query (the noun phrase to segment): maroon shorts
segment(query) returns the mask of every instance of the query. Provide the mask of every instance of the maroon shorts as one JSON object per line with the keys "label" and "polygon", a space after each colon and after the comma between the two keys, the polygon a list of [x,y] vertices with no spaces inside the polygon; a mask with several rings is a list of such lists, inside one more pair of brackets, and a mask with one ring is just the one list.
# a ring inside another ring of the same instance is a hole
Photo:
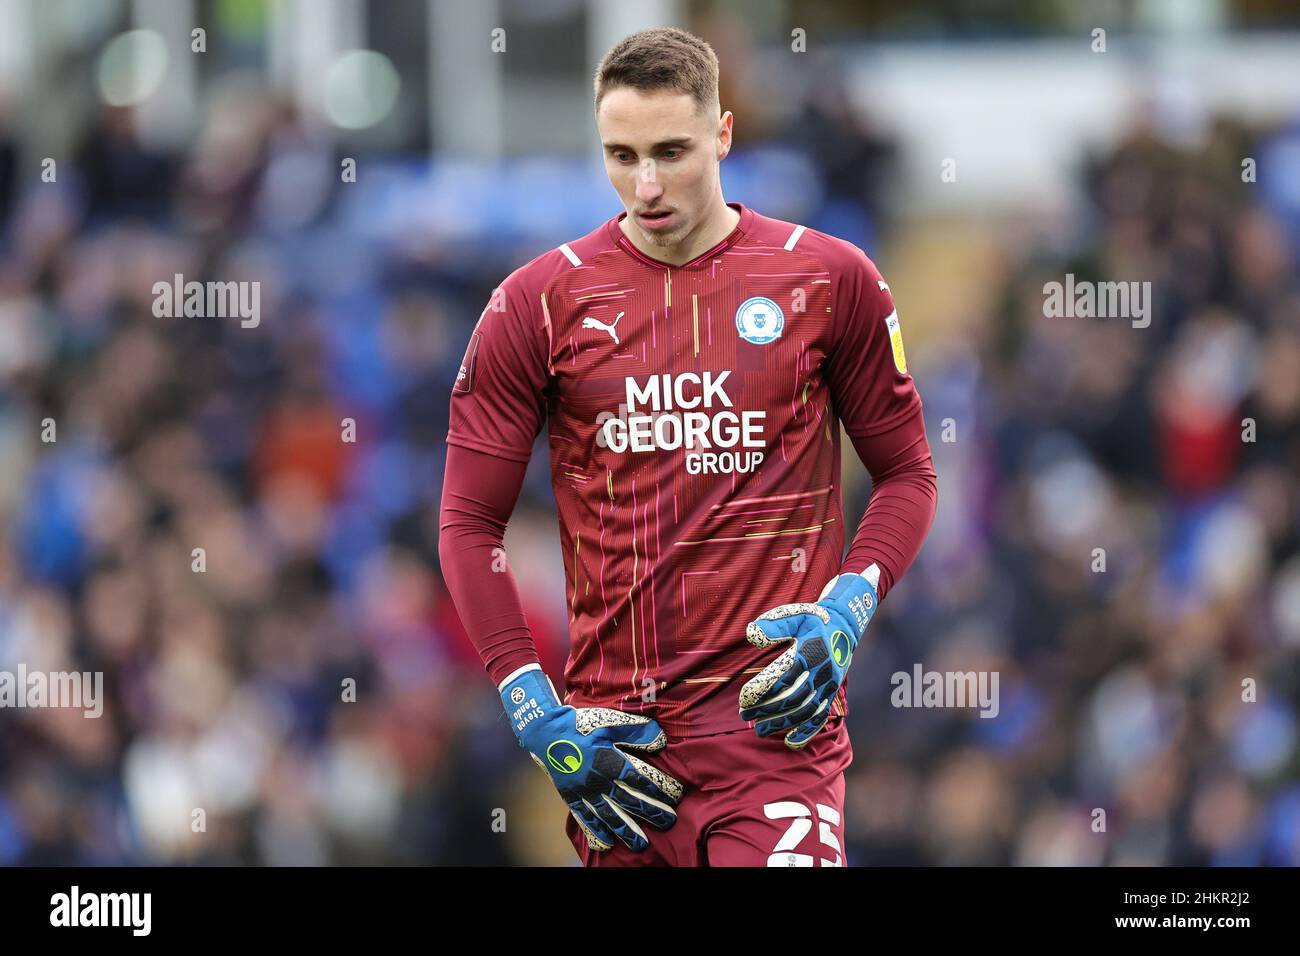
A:
{"label": "maroon shorts", "polygon": [[614,848],[594,853],[572,815],[566,815],[566,832],[585,866],[843,866],[844,773],[853,756],[844,718],[834,715],[801,751],[791,751],[780,736],[760,739],[751,729],[707,736],[669,737],[666,749],[644,759],[680,780],[685,790],[675,825],[663,832],[641,822],[650,844],[646,850],[636,854],[616,839]]}

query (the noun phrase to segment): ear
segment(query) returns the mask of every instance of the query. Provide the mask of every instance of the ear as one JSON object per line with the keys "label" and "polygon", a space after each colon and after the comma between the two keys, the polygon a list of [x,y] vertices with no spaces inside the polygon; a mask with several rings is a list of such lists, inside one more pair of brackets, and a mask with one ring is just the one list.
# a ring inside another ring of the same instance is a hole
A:
{"label": "ear", "polygon": [[725,111],[719,120],[718,139],[718,161],[722,160],[729,154],[733,141],[733,124],[734,118],[731,111]]}

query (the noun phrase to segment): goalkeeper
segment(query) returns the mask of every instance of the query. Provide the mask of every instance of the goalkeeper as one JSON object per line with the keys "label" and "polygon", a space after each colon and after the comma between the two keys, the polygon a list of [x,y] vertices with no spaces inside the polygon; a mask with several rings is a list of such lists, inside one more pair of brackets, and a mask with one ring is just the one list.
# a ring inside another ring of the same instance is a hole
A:
{"label": "goalkeeper", "polygon": [[[851,243],[723,199],[718,167],[731,148],[733,115],[719,110],[716,57],[706,43],[678,29],[633,34],[607,53],[596,75],[596,113],[606,170],[625,211],[517,269],[495,290],[470,336],[451,394],[438,553],[447,587],[497,689],[516,739],[549,777],[569,811],[565,830],[584,865],[843,865],[845,771],[853,756],[846,718],[848,672],[880,603],[914,560],[936,512],[937,480],[891,290],[867,255]],[[522,487],[535,440],[545,427],[557,511],[570,645],[563,673],[546,674],[503,551],[504,532]],[[847,550],[841,487],[841,428],[874,481],[871,499]]]}

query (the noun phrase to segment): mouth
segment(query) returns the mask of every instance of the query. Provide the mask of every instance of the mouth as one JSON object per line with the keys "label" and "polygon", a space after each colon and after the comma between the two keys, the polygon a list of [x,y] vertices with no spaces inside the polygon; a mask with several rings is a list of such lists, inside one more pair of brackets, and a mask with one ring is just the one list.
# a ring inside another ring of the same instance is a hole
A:
{"label": "mouth", "polygon": [[652,231],[662,229],[669,225],[673,220],[674,214],[669,211],[660,210],[651,212],[642,212],[637,214],[637,221],[645,228]]}

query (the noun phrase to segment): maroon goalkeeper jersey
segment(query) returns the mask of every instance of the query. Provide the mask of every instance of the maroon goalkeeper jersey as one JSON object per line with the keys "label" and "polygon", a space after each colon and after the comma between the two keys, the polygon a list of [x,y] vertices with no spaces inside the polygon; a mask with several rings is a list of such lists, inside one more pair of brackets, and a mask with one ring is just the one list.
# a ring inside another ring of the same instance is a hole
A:
{"label": "maroon goalkeeper jersey", "polygon": [[[741,216],[734,231],[710,251],[678,267],[640,253],[618,228],[625,213],[517,269],[497,288],[473,331],[453,392],[447,442],[523,462],[546,421],[566,583],[571,648],[564,681],[566,703],[607,706],[654,717],[671,736],[708,734],[745,728],[738,715],[738,688],[775,656],[746,643],[745,624],[776,604],[816,600],[826,581],[840,570],[845,542],[839,421],[854,438],[886,430],[921,405],[905,360],[898,320],[888,286],[866,254],[848,242],[729,203]],[[847,712],[842,689],[833,712]]]}

